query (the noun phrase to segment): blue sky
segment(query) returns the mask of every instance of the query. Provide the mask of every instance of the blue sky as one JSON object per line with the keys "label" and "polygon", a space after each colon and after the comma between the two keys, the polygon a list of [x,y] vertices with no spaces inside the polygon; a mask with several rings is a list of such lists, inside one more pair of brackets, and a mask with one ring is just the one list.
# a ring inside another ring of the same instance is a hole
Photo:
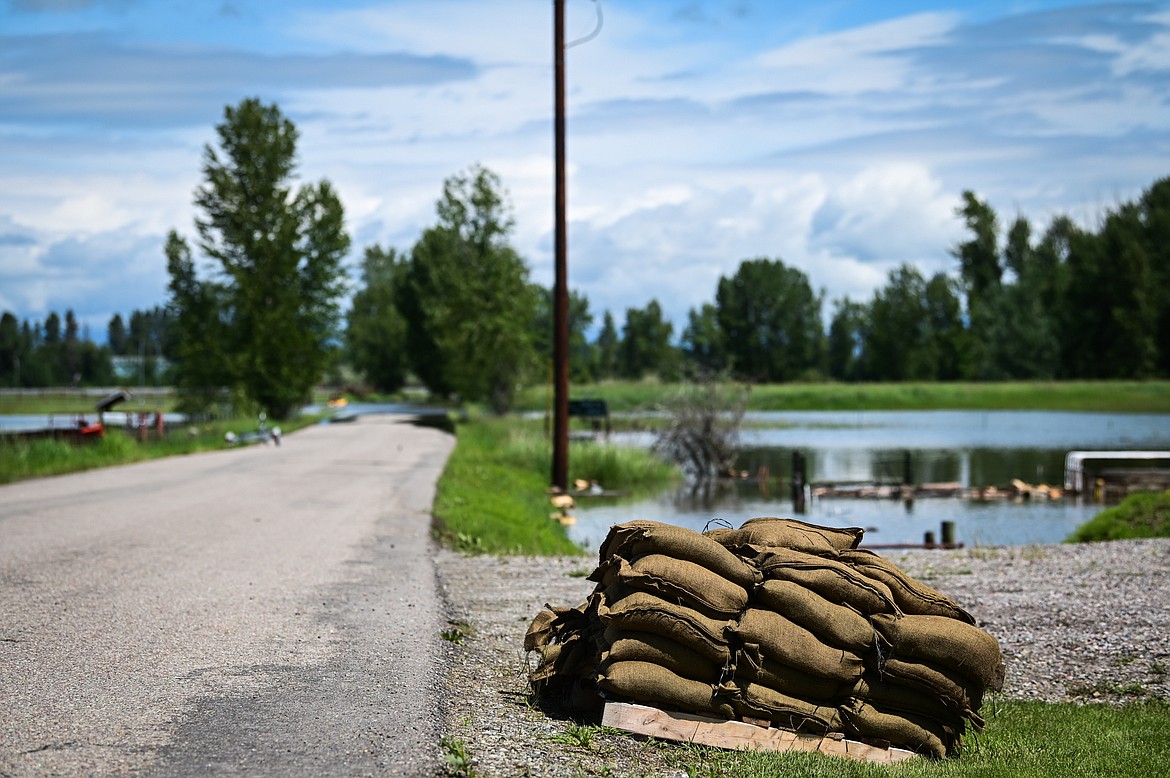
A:
{"label": "blue sky", "polygon": [[[928,274],[956,269],[948,249],[966,237],[954,211],[965,188],[988,200],[1004,223],[1023,213],[1039,232],[1058,213],[1093,228],[1104,213],[1170,173],[1170,3],[749,1],[601,0],[601,34],[568,52],[569,284],[588,295],[596,317],[609,308],[620,325],[626,309],[658,299],[680,333],[688,310],[712,299],[717,281],[749,257],[777,257],[804,271],[827,298],[867,299],[903,261]],[[329,179],[340,191],[354,243],[352,262],[373,242],[407,250],[434,218],[443,179],[478,162],[500,173],[516,211],[515,245],[544,285],[552,281],[551,0],[240,1],[205,3],[153,0],[0,0],[0,308],[34,320],[71,307],[99,341],[111,316],[166,301],[164,238],[171,227],[190,237],[202,154],[226,106],[251,95],[279,105],[301,130],[300,171],[303,180]],[[567,0],[569,38],[586,35],[595,27],[596,2]]]}

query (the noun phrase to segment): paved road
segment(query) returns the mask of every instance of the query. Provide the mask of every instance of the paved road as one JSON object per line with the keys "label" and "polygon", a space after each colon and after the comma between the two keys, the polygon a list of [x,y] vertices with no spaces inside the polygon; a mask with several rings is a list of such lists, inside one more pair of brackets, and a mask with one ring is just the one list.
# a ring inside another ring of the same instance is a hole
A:
{"label": "paved road", "polygon": [[367,416],[354,423],[311,427],[286,437],[282,447],[262,446],[184,457],[0,487],[0,775],[97,774],[196,775],[313,775],[422,774],[434,771],[441,718],[439,633],[445,625],[429,538],[429,510],[438,476],[454,441],[448,434],[392,416]]}

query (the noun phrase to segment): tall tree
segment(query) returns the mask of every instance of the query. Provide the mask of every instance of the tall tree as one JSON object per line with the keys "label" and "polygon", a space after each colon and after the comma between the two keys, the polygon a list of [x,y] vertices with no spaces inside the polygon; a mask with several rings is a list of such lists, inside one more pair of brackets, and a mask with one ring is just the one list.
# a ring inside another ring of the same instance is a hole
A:
{"label": "tall tree", "polygon": [[[222,311],[225,318],[227,373],[237,391],[278,420],[287,416],[306,399],[332,358],[339,315],[339,299],[344,290],[344,271],[341,262],[350,244],[344,228],[342,204],[327,180],[292,190],[290,183],[295,173],[297,130],[275,105],[265,105],[256,99],[246,99],[236,107],[227,106],[223,123],[216,127],[219,148],[204,147],[203,182],[196,192],[195,203],[201,213],[196,219],[200,250],[214,262],[223,287]],[[179,372],[193,368],[188,364],[180,364]]]}
{"label": "tall tree", "polygon": [[603,322],[595,343],[597,358],[596,377],[600,379],[615,378],[618,373],[618,351],[620,343],[620,337],[612,313],[606,309],[603,318]]}
{"label": "tall tree", "polygon": [[[587,331],[593,322],[593,316],[589,309],[589,299],[582,293],[570,288],[568,310],[570,379],[574,382],[592,381],[596,367],[594,350],[587,340]],[[553,289],[534,285],[533,291],[536,298],[536,311],[532,326],[532,342],[542,363],[550,364],[553,357]]]}
{"label": "tall tree", "polygon": [[1069,276],[1066,298],[1070,320],[1075,322],[1079,337],[1067,342],[1066,360],[1074,377],[1099,378],[1144,378],[1152,375],[1157,361],[1156,325],[1157,321],[1155,277],[1145,243],[1142,216],[1136,204],[1128,203],[1107,217],[1102,230],[1096,235],[1083,235],[1072,242],[1069,257]]}
{"label": "tall tree", "polygon": [[975,307],[988,290],[1000,284],[1002,273],[998,243],[998,221],[995,213],[987,203],[978,199],[972,191],[968,190],[962,193],[963,204],[956,209],[956,214],[962,217],[973,238],[956,246],[952,253],[960,260],[960,270],[967,292],[970,306]]}
{"label": "tall tree", "polygon": [[1145,236],[1144,244],[1150,263],[1152,278],[1155,327],[1155,339],[1158,344],[1158,352],[1156,363],[1158,373],[1163,376],[1170,376],[1170,176],[1155,182],[1143,195],[1139,204]]}
{"label": "tall tree", "polygon": [[16,316],[7,310],[0,317],[0,385],[11,387],[20,387],[20,361],[27,358],[22,352],[22,343],[19,322]]}
{"label": "tall tree", "polygon": [[656,375],[664,380],[674,380],[677,376],[678,362],[675,351],[670,342],[674,326],[663,317],[662,308],[656,299],[652,299],[644,309],[632,308],[627,309],[618,351],[619,374],[626,378],[639,379],[648,374]]}
{"label": "tall tree", "polygon": [[392,248],[384,249],[375,245],[367,248],[362,261],[361,285],[354,296],[347,323],[346,340],[352,365],[378,390],[394,393],[404,385],[408,368],[406,348],[406,321],[397,307],[398,288],[403,281],[407,260]]}
{"label": "tall tree", "polygon": [[[175,383],[181,411],[199,411],[208,408],[219,399],[224,389],[236,389],[228,350],[232,341],[228,309],[225,303],[226,292],[222,284],[214,280],[198,278],[190,249],[185,240],[171,230],[165,246],[169,278],[171,337],[171,355],[176,362]],[[127,346],[131,352],[145,354],[135,343],[131,341]]]}
{"label": "tall tree", "polygon": [[126,353],[128,338],[125,323],[120,313],[116,313],[111,319],[107,328],[107,342],[112,353],[116,355],[122,355]]}
{"label": "tall tree", "polygon": [[399,302],[408,327],[408,346],[414,371],[433,393],[443,395],[453,392],[470,401],[487,401],[497,413],[509,409],[519,383],[534,368],[535,356],[530,327],[536,311],[536,297],[528,280],[528,267],[507,241],[515,223],[498,175],[480,166],[474,166],[466,172],[447,179],[437,205],[438,224],[426,230],[413,248]]}
{"label": "tall tree", "polygon": [[717,308],[711,303],[704,303],[699,310],[691,308],[688,313],[688,323],[682,335],[682,344],[683,352],[692,370],[700,377],[712,377],[726,371],[728,367],[727,352],[722,330],[719,325]]}
{"label": "tall tree", "polygon": [[828,337],[827,352],[828,373],[831,378],[842,381],[856,381],[865,378],[862,366],[867,328],[868,306],[843,298],[834,301],[834,310],[831,320]]}
{"label": "tall tree", "polygon": [[969,334],[964,323],[960,291],[955,280],[943,273],[937,273],[927,282],[923,291],[926,322],[927,358],[934,368],[929,371],[936,380],[953,381],[969,377],[970,367]]}
{"label": "tall tree", "polygon": [[865,372],[871,379],[886,381],[929,380],[934,378],[927,331],[928,320],[925,299],[926,282],[919,271],[911,265],[904,264],[889,273],[887,284],[875,292],[870,308],[869,329],[865,338]]}
{"label": "tall tree", "polygon": [[821,370],[824,351],[824,334],[821,319],[822,294],[815,294],[806,275],[798,269],[787,267],[782,261],[760,258],[743,261],[733,277],[720,277],[716,294],[717,316],[733,371],[742,379],[765,382],[790,381]]}

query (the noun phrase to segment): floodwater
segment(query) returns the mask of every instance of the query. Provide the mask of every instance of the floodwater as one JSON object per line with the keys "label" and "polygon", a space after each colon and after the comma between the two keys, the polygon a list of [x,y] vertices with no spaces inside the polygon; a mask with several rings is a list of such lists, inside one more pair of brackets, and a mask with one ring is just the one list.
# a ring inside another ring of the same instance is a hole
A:
{"label": "floodwater", "polygon": [[[605,504],[580,501],[569,536],[587,548],[597,548],[612,524],[635,519],[652,519],[700,530],[708,526],[737,526],[755,516],[795,516],[789,487],[794,450],[804,454],[809,483],[901,483],[908,469],[912,483],[956,482],[966,488],[1007,485],[1012,479],[1063,486],[1064,456],[1072,450],[1170,450],[1170,414],[1124,414],[994,411],[852,412],[751,413],[745,417],[738,468],[751,478],[720,484],[711,494],[695,495],[685,488],[635,502]],[[866,527],[865,544],[919,544],[928,530],[939,539],[941,522],[954,522],[956,540],[967,545],[1024,545],[1060,542],[1103,508],[1096,503],[1071,497],[1033,502],[920,497],[908,505],[896,499],[813,498],[800,518],[817,524]],[[650,435],[613,436],[616,443],[650,445]]]}

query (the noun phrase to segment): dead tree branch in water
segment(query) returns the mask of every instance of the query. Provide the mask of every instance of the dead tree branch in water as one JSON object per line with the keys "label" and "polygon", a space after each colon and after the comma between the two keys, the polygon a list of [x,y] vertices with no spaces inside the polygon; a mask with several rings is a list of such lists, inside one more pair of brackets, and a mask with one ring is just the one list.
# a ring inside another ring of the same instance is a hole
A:
{"label": "dead tree branch in water", "polygon": [[669,424],[657,434],[653,447],[656,452],[680,465],[690,480],[697,483],[710,482],[733,467],[739,448],[739,431],[750,391],[746,388],[704,382],[687,387],[665,405],[671,416]]}

